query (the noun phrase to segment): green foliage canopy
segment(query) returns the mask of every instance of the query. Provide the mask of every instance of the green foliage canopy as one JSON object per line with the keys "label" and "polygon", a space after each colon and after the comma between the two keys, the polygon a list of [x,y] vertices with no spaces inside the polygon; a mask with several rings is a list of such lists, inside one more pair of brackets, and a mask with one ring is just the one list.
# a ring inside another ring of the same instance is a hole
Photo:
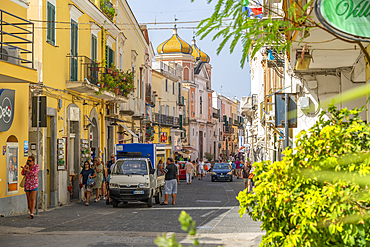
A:
{"label": "green foliage canopy", "polygon": [[246,213],[254,219],[262,222],[261,228],[266,231],[266,235],[262,238],[261,246],[265,244],[269,246],[367,246],[370,241],[370,199],[367,186],[370,160],[370,127],[359,118],[359,114],[363,109],[343,109],[339,110],[331,104],[327,111],[321,113],[319,119],[314,126],[307,131],[302,131],[296,138],[296,149],[286,149],[284,160],[273,163],[266,161],[254,164],[256,168],[254,172],[256,184],[255,194],[249,194],[245,191],[240,192],[237,198],[240,202],[240,216]]}

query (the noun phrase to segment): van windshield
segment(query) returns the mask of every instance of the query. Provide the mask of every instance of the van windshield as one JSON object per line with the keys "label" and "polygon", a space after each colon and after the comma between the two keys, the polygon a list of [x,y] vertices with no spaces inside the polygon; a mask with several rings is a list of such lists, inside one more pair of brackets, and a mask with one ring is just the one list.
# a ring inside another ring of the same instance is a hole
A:
{"label": "van windshield", "polygon": [[148,173],[146,161],[142,160],[118,160],[116,163],[114,168],[112,174],[117,175],[147,175]]}

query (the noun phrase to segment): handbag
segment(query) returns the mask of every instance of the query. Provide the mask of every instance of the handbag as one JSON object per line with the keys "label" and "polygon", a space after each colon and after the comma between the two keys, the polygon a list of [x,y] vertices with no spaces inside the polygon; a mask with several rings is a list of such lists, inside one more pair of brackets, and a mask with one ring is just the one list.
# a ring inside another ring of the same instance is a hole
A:
{"label": "handbag", "polygon": [[87,185],[90,187],[94,187],[95,186],[95,182],[93,178],[90,178],[91,174],[90,173],[87,179]]}
{"label": "handbag", "polygon": [[249,179],[253,179],[254,175],[253,173],[250,173],[248,177]]}
{"label": "handbag", "polygon": [[21,181],[19,186],[23,188],[24,188],[25,184],[26,175],[25,177],[24,175]]}

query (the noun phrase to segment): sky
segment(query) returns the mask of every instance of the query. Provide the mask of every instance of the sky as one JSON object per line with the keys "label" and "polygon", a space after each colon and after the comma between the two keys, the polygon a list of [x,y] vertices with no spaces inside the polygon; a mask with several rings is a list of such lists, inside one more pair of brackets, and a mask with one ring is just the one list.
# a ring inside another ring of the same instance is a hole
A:
{"label": "sky", "polygon": [[[210,63],[213,67],[212,72],[212,89],[219,93],[231,98],[236,97],[240,100],[242,96],[250,96],[250,70],[249,63],[246,63],[245,67],[241,70],[240,63],[242,48],[239,43],[231,55],[226,45],[219,55],[216,54],[218,46],[222,40],[218,39],[212,42],[212,33],[201,41],[199,37],[196,37],[197,46],[204,52],[210,56]],[[173,22],[176,16],[177,22],[188,21],[199,21],[212,15],[216,0],[213,0],[211,4],[207,4],[207,0],[195,0],[192,4],[190,0],[127,0],[136,18],[139,23],[168,22]],[[172,29],[165,29],[163,30],[149,30],[149,37],[152,43],[155,52],[159,44],[172,36]],[[177,23],[179,36],[188,43],[191,44],[193,33],[193,29],[181,29],[181,27],[196,27],[198,23]],[[154,25],[147,25],[148,28],[156,28],[173,27],[173,24],[160,24]]]}

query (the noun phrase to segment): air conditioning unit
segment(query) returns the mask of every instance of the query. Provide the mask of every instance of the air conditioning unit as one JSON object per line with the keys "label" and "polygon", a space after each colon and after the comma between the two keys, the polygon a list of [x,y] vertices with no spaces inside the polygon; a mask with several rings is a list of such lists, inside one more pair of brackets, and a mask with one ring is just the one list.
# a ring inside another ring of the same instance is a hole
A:
{"label": "air conditioning unit", "polygon": [[17,59],[17,58],[21,58],[20,55],[20,49],[18,48],[11,47],[7,46],[3,46],[3,47],[0,51],[1,51],[0,58],[0,60],[7,61],[7,62],[19,65],[21,64],[21,59]]}

